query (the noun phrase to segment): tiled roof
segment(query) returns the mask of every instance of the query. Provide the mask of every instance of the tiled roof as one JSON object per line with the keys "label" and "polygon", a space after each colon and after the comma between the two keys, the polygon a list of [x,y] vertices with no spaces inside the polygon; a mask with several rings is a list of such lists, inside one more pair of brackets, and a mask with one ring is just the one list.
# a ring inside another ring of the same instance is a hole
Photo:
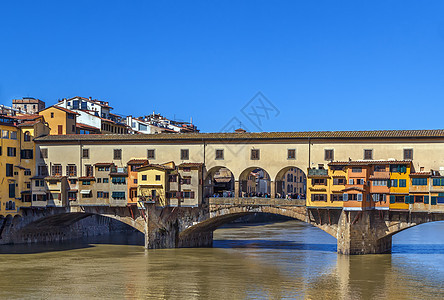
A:
{"label": "tiled roof", "polygon": [[138,169],[138,170],[152,168],[156,168],[166,170],[173,170],[175,169],[168,166],[157,164],[148,164],[143,166],[139,168]]}
{"label": "tiled roof", "polygon": [[115,164],[113,163],[96,163],[93,165],[98,166],[100,167],[101,166],[110,166]]}
{"label": "tiled roof", "polygon": [[148,160],[146,159],[133,159],[127,162],[129,163],[126,164],[131,165],[148,164]]}
{"label": "tiled roof", "polygon": [[46,110],[50,108],[55,108],[63,111],[67,113],[78,115],[80,115],[77,112],[70,110],[66,108],[55,105],[54,105],[52,106],[51,106],[43,110],[42,111]]}
{"label": "tiled roof", "polygon": [[95,177],[89,176],[82,176],[84,177],[80,177],[77,179],[82,180],[95,180]]}
{"label": "tiled roof", "polygon": [[353,165],[357,166],[368,165],[372,165],[391,164],[409,164],[412,162],[409,160],[360,160],[356,161],[336,161],[328,163],[328,165]]}
{"label": "tiled roof", "polygon": [[30,114],[28,115],[12,116],[11,118],[19,120],[34,120],[42,116],[38,115],[39,114]]}
{"label": "tiled roof", "polygon": [[345,191],[353,190],[357,190],[363,192],[364,192],[366,191],[362,188],[354,186],[350,186],[352,187],[348,187],[342,190],[342,191],[346,192]]}
{"label": "tiled roof", "polygon": [[180,168],[189,167],[200,167],[204,164],[200,163],[183,163],[177,166]]}
{"label": "tiled roof", "polygon": [[431,172],[413,172],[415,173],[410,173],[410,176],[431,176]]}
{"label": "tiled roof", "polygon": [[47,176],[43,179],[48,180],[60,180],[64,177],[66,176]]}
{"label": "tiled roof", "polygon": [[87,129],[96,131],[100,130],[99,128],[95,127],[82,123],[77,122],[76,125],[76,127],[84,129]]}
{"label": "tiled roof", "polygon": [[195,140],[199,141],[206,140],[248,140],[285,139],[364,139],[409,138],[444,138],[444,129],[437,130],[390,130],[368,131],[329,131],[307,132],[265,132],[253,133],[249,132],[245,133],[169,133],[132,135],[130,134],[108,134],[92,136],[84,135],[53,135],[39,138],[35,141],[47,142],[64,141],[76,141],[80,140],[85,141],[133,141],[156,140]]}
{"label": "tiled roof", "polygon": [[26,121],[22,123],[17,125],[19,127],[33,126],[34,125],[40,122],[40,120],[34,120],[32,121]]}

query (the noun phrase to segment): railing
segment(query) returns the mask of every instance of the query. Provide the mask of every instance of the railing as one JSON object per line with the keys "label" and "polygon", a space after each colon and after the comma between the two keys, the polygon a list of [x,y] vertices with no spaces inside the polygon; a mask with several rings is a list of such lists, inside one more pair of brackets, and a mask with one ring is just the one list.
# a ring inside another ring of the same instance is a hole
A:
{"label": "railing", "polygon": [[270,205],[275,206],[306,206],[306,199],[291,199],[269,198],[258,198],[254,197],[250,198],[225,198],[221,197],[215,198],[212,197],[208,199],[210,205],[257,205],[266,206]]}

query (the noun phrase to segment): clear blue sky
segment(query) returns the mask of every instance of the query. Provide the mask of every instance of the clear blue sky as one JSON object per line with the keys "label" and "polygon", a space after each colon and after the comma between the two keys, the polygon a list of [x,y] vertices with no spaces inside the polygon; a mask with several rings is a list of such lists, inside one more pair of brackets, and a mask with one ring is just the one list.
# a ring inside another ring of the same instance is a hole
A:
{"label": "clear blue sky", "polygon": [[[168,117],[187,120],[191,117],[203,132],[220,131],[233,116],[251,131],[279,131],[404,129],[430,129],[443,128],[444,94],[444,1],[226,1],[0,1],[0,103],[10,105],[11,99],[29,96],[44,99],[50,106],[58,99],[77,95],[110,101],[115,113],[138,115],[160,112]],[[259,90],[281,111],[278,117],[271,116],[256,129],[240,111]]]}

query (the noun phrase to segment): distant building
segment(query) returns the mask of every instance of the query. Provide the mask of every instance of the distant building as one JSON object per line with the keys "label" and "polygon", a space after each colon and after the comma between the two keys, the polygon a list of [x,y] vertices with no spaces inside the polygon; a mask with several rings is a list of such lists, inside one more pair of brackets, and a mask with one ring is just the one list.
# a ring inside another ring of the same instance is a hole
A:
{"label": "distant building", "polygon": [[186,122],[170,120],[159,114],[155,114],[153,111],[153,114],[142,117],[135,118],[131,115],[126,117],[126,124],[132,129],[134,133],[145,134],[150,134],[166,132],[175,133],[185,133],[200,132],[194,124]]}
{"label": "distant building", "polygon": [[298,168],[291,168],[291,169],[287,171],[283,178],[282,185],[282,192],[286,195],[301,194],[305,194],[306,192],[306,176],[304,172],[300,169]]}
{"label": "distant building", "polygon": [[51,135],[55,135],[76,134],[77,130],[76,121],[77,113],[63,107],[55,106],[51,106],[39,112],[39,115],[43,116],[45,120],[49,126]]}
{"label": "distant building", "polygon": [[29,114],[36,114],[40,111],[44,109],[45,109],[45,102],[41,100],[30,97],[24,97],[21,99],[13,99],[12,102],[12,108],[18,109],[22,112]]}

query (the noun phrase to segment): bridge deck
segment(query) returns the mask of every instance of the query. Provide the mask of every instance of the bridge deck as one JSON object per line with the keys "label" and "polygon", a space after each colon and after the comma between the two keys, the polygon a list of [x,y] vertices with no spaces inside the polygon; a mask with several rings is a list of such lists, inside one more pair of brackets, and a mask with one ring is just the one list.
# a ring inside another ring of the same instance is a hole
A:
{"label": "bridge deck", "polygon": [[266,206],[270,205],[275,206],[305,206],[307,200],[303,199],[290,199],[270,198],[248,197],[243,197],[245,198],[239,197],[209,197],[209,205],[257,205]]}

